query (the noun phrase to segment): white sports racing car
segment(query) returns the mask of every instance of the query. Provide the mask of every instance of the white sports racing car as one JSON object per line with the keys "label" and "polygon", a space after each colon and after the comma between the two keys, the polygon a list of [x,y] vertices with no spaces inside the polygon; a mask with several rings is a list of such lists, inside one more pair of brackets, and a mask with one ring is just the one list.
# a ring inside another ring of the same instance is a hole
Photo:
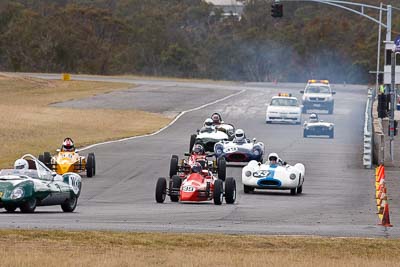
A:
{"label": "white sports racing car", "polygon": [[242,182],[244,186],[244,193],[249,193],[257,189],[267,189],[290,190],[291,195],[301,194],[302,192],[305,172],[305,168],[303,164],[298,163],[293,166],[287,164],[285,165],[276,164],[272,165],[266,164],[261,164],[255,160],[249,162],[249,164],[242,169]]}

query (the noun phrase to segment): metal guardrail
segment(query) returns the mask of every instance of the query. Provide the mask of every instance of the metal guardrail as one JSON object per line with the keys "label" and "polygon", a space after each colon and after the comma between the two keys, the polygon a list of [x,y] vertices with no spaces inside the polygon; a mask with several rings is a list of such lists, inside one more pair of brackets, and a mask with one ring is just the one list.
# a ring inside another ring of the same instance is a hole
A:
{"label": "metal guardrail", "polygon": [[373,156],[372,150],[373,148],[373,124],[372,111],[373,101],[375,97],[375,90],[374,90],[370,88],[368,90],[368,97],[365,110],[364,136],[363,155],[363,164],[365,168],[372,168]]}

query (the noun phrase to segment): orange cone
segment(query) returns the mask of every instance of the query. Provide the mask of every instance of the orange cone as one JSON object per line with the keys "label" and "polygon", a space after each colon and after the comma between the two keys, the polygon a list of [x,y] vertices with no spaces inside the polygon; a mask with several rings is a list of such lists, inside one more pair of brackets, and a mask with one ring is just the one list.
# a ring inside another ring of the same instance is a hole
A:
{"label": "orange cone", "polygon": [[382,221],[379,225],[381,225],[386,227],[390,227],[394,226],[390,224],[389,207],[390,206],[386,203],[384,207],[384,209]]}
{"label": "orange cone", "polygon": [[383,165],[381,165],[381,167],[378,173],[379,179],[384,179],[385,175],[385,170]]}

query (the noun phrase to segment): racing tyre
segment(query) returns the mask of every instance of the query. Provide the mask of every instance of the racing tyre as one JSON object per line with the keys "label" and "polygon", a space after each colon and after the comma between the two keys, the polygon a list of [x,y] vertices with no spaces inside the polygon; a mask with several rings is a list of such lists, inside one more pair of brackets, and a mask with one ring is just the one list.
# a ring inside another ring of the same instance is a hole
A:
{"label": "racing tyre", "polygon": [[303,133],[303,137],[306,138],[308,137],[307,131],[304,130]]}
{"label": "racing tyre", "polygon": [[302,194],[302,189],[303,189],[302,185],[298,187],[297,190],[297,194]]}
{"label": "racing tyre", "polygon": [[254,191],[254,188],[250,186],[244,185],[244,192],[245,194],[250,193]]}
{"label": "racing tyre", "polygon": [[292,195],[296,195],[297,193],[297,188],[292,188],[294,189],[290,189],[290,194]]}
{"label": "racing tyre", "polygon": [[96,163],[95,154],[93,153],[89,153],[89,155],[92,155],[93,159],[93,176],[97,175],[96,174]]}
{"label": "racing tyre", "polygon": [[36,198],[32,198],[24,202],[20,207],[20,209],[22,213],[33,213],[35,211],[37,202]]}
{"label": "racing tyre", "polygon": [[334,138],[334,133],[332,130],[329,135],[329,138],[332,139]]}
{"label": "racing tyre", "polygon": [[6,204],[8,205],[4,205],[4,209],[9,213],[11,213],[15,211],[17,207],[15,205],[11,204]]}
{"label": "racing tyre", "polygon": [[169,173],[170,177],[172,177],[177,174],[178,170],[178,162],[179,160],[177,155],[172,155],[170,162],[170,169]]}
{"label": "racing tyre", "polygon": [[[171,189],[172,187],[173,191],[177,191],[179,192],[181,185],[182,180],[181,179],[179,176],[175,175],[173,177],[172,175],[172,180]],[[179,200],[179,196],[175,195],[170,195],[170,200],[173,202],[178,202]]]}
{"label": "racing tyre", "polygon": [[75,209],[77,205],[78,199],[79,198],[75,196],[71,198],[66,201],[65,203],[61,204],[61,207],[64,212],[73,212]]}
{"label": "racing tyre", "polygon": [[45,163],[44,159],[44,155],[42,154],[41,153],[38,157],[38,160],[43,163]]}
{"label": "racing tyre", "polygon": [[232,204],[235,202],[236,198],[236,183],[233,177],[228,177],[225,182],[225,200],[227,204]]}
{"label": "racing tyre", "polygon": [[162,177],[157,180],[155,195],[156,201],[158,203],[162,203],[165,201],[166,195],[166,179]]}
{"label": "racing tyre", "polygon": [[217,160],[217,165],[218,179],[222,179],[220,180],[225,181],[226,177],[226,162],[225,158],[222,157]]}
{"label": "racing tyre", "polygon": [[93,177],[94,173],[94,166],[95,162],[94,155],[95,154],[89,153],[87,158],[86,165],[86,176],[90,178],[91,177]]}
{"label": "racing tyre", "polygon": [[51,156],[50,152],[44,152],[43,157],[43,162],[47,167],[51,169]]}
{"label": "racing tyre", "polygon": [[190,138],[189,153],[191,153],[196,140],[197,135],[196,134],[192,134]]}
{"label": "racing tyre", "polygon": [[223,184],[222,180],[216,179],[214,185],[213,200],[215,205],[221,205],[223,200]]}

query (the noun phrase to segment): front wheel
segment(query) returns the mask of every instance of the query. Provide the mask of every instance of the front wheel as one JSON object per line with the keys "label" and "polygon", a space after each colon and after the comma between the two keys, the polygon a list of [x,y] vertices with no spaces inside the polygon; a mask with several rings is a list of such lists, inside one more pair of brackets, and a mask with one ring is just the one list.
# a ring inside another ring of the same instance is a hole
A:
{"label": "front wheel", "polygon": [[91,177],[93,177],[94,173],[94,168],[95,163],[94,154],[90,153],[87,158],[86,165],[86,176],[90,178]]}
{"label": "front wheel", "polygon": [[33,213],[35,211],[37,202],[36,198],[32,198],[24,202],[20,207],[20,209],[22,213]]}
{"label": "front wheel", "polygon": [[17,207],[15,205],[11,204],[6,204],[5,203],[4,208],[8,213],[12,213],[15,212],[15,211]]}
{"label": "front wheel", "polygon": [[75,209],[77,205],[78,199],[79,198],[75,196],[71,198],[66,201],[65,203],[61,204],[61,207],[64,212],[73,212]]}
{"label": "front wheel", "polygon": [[303,137],[306,138],[308,137],[308,135],[306,131],[304,129],[303,133]]}
{"label": "front wheel", "polygon": [[334,138],[334,133],[332,130],[329,135],[329,138],[332,139]]}
{"label": "front wheel", "polygon": [[51,162],[51,156],[50,152],[44,152],[43,157],[43,162],[48,168],[52,169]]}
{"label": "front wheel", "polygon": [[191,153],[196,140],[197,135],[196,134],[192,134],[190,138],[189,153]]}
{"label": "front wheel", "polygon": [[244,185],[244,193],[246,194],[250,193],[254,191],[254,188],[250,186]]}
{"label": "front wheel", "polygon": [[[179,193],[182,181],[180,177],[176,175],[172,176],[172,181],[170,190],[171,188],[174,191],[178,191]],[[179,200],[179,196],[175,195],[172,195],[170,191],[170,200],[173,202],[178,202]]]}
{"label": "front wheel", "polygon": [[225,199],[227,204],[232,204],[235,202],[236,198],[236,183],[234,179],[235,178],[229,177],[226,179],[225,186]]}
{"label": "front wheel", "polygon": [[302,194],[303,186],[302,185],[297,188],[297,192],[298,194]]}
{"label": "front wheel", "polygon": [[162,177],[157,180],[155,195],[156,201],[158,203],[162,203],[165,201],[166,195],[166,179]]}
{"label": "front wheel", "polygon": [[294,189],[290,189],[290,194],[292,195],[296,195],[297,193],[297,188],[292,188]]}
{"label": "front wheel", "polygon": [[214,184],[213,200],[215,205],[221,205],[223,200],[223,184],[222,180],[218,179],[217,179]]}

